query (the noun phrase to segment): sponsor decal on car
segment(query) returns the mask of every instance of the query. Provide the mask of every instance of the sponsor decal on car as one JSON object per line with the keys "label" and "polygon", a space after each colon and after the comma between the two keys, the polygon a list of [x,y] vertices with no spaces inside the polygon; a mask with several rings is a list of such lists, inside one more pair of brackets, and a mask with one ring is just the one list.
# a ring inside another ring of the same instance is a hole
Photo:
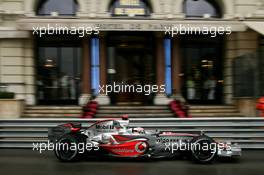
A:
{"label": "sponsor decal on car", "polygon": [[109,130],[114,129],[114,126],[112,125],[108,125],[98,124],[97,126],[96,124],[96,129],[100,130],[103,129],[111,129]]}
{"label": "sponsor decal on car", "polygon": [[147,148],[147,144],[144,142],[140,142],[135,145],[135,150],[139,153],[144,153],[145,152]]}

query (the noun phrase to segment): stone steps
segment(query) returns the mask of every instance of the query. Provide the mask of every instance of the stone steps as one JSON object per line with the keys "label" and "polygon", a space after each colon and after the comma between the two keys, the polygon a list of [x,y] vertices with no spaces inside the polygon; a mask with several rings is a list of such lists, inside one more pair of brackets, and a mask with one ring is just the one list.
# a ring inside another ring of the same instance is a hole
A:
{"label": "stone steps", "polygon": [[191,106],[190,107],[190,113],[192,116],[193,117],[242,117],[243,115],[239,113],[238,109],[234,106],[230,105],[193,105]]}
{"label": "stone steps", "polygon": [[[118,106],[112,106],[99,106],[98,113],[94,116],[97,118],[108,118],[106,117],[114,118],[119,117],[125,114],[127,114],[132,118],[164,118],[176,117],[170,110],[167,105],[149,106],[126,106],[122,105]],[[82,107],[78,106],[27,106],[25,111],[22,117],[25,118],[80,118],[82,111]],[[242,116],[239,112],[235,106],[225,105],[191,105],[190,108],[190,113],[192,117],[240,117]]]}
{"label": "stone steps", "polygon": [[190,113],[237,113],[240,112],[236,109],[190,109]]}
{"label": "stone steps", "polygon": [[193,109],[198,110],[198,109],[202,110],[217,109],[236,109],[236,107],[232,105],[190,105],[190,109]]}
{"label": "stone steps", "polygon": [[80,106],[26,106],[26,109],[29,110],[54,110],[58,109],[56,110],[61,110],[65,109],[66,110],[80,110],[83,108]]}
{"label": "stone steps", "polygon": [[[139,109],[133,108],[135,109],[130,108],[126,109],[122,108],[113,108],[112,110],[107,108],[107,109],[99,107],[98,114],[107,114],[122,113],[126,112],[127,113],[170,113],[170,109],[169,111],[168,108],[160,109],[154,109],[156,108],[150,109]],[[235,108],[225,108],[217,109],[219,108],[214,109],[212,108],[206,109],[202,109],[190,108],[190,112],[193,113],[238,113],[239,111]]]}
{"label": "stone steps", "polygon": [[191,116],[194,118],[201,118],[205,117],[203,118],[210,117],[243,117],[243,115],[239,113],[191,113]]}
{"label": "stone steps", "polygon": [[131,113],[124,113],[120,114],[121,113],[117,114],[95,114],[96,118],[113,118],[120,117],[125,114],[129,114],[127,115],[131,118],[145,118],[143,117],[152,118],[166,118],[175,117],[174,114],[170,113],[158,113],[154,114],[144,113],[139,113],[135,114]]}
{"label": "stone steps", "polygon": [[79,118],[82,112],[82,107],[78,106],[27,106],[22,117],[23,118]]}
{"label": "stone steps", "polygon": [[42,114],[37,113],[33,114],[24,114],[23,113],[22,118],[79,118],[80,116],[80,114],[54,114],[56,113]]}
{"label": "stone steps", "polygon": [[58,109],[54,110],[50,110],[46,109],[48,110],[44,110],[40,109],[42,110],[27,110],[23,113],[28,114],[33,114],[37,113],[42,114],[48,114],[52,112],[54,114],[66,114],[64,113],[79,114],[80,112],[80,110],[66,110],[64,109],[60,110]]}
{"label": "stone steps", "polygon": [[118,105],[120,106],[99,106],[99,108],[97,114],[96,113],[95,117],[100,118],[108,118],[119,117],[125,114],[129,114],[127,115],[131,118],[166,118],[175,117],[173,113],[172,113],[167,105],[147,106],[136,106],[138,105],[131,106],[133,105],[128,106],[122,105]]}
{"label": "stone steps", "polygon": [[[100,106],[98,111],[96,115],[96,117],[100,118],[105,117],[116,117],[120,116],[124,114],[128,114],[131,118],[138,117],[174,117],[176,116],[172,113],[167,105],[161,105],[159,106]],[[190,107],[190,113],[192,117],[240,117],[242,116],[239,112],[235,106],[227,105],[193,105],[191,106]]]}
{"label": "stone steps", "polygon": [[127,106],[121,105],[119,106],[99,106],[99,109],[102,110],[167,110],[170,108],[166,105],[162,105],[152,106],[135,106],[137,105],[131,106]]}

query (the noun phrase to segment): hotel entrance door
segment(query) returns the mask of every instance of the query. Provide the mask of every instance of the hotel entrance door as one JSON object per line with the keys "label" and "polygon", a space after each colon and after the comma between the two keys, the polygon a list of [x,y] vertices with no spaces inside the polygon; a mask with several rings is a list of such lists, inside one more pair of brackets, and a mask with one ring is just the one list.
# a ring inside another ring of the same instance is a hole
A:
{"label": "hotel entrance door", "polygon": [[183,56],[183,78],[184,82],[182,87],[182,91],[184,96],[189,103],[206,104],[222,104],[223,88],[222,61],[222,39],[223,38],[219,37],[212,39],[205,36],[186,36],[182,42]]}
{"label": "hotel entrance door", "polygon": [[[108,82],[111,84],[115,83],[120,85],[127,86],[131,85],[135,87],[138,85],[144,86],[145,85],[151,85],[155,83],[155,67],[153,53],[153,49],[152,40],[149,33],[145,35],[136,33],[130,34],[118,35],[113,34],[109,37],[108,42]],[[116,93],[111,93],[110,97],[112,104],[136,104],[140,105],[145,104],[151,104],[153,99],[153,94],[145,95],[144,92],[137,92],[132,87],[129,91]]]}

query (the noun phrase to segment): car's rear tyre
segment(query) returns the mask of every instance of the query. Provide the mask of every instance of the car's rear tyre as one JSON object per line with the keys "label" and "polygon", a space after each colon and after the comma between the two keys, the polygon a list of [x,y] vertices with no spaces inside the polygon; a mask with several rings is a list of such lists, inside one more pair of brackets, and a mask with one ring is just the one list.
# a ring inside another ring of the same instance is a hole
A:
{"label": "car's rear tyre", "polygon": [[194,137],[192,141],[191,142],[191,157],[195,162],[204,164],[211,163],[214,161],[217,155],[217,143],[211,138],[207,136],[203,135],[201,136]]}
{"label": "car's rear tyre", "polygon": [[64,162],[69,162],[79,160],[81,154],[81,150],[79,150],[79,147],[80,143],[85,143],[85,141],[81,135],[77,134],[75,135],[71,134],[67,134],[63,136],[56,142],[56,146],[54,150],[56,157],[60,160]]}

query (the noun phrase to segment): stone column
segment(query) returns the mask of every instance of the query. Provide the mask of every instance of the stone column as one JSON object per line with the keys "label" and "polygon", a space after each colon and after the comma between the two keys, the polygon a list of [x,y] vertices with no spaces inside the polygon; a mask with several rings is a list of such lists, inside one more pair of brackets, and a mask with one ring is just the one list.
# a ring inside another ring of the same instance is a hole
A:
{"label": "stone column", "polygon": [[156,75],[157,84],[158,86],[166,84],[165,83],[165,64],[164,51],[163,40],[163,36],[160,35],[156,37],[156,73],[157,77]]}
{"label": "stone column", "polygon": [[105,39],[106,38],[102,37],[100,39],[100,85],[103,86],[101,85],[106,85],[107,81],[107,68],[106,63],[107,65],[106,54],[106,44]]}
{"label": "stone column", "polygon": [[89,100],[91,96],[91,66],[90,49],[90,38],[86,37],[84,37],[82,43],[82,48],[83,52],[82,59],[82,92],[81,96],[79,100],[79,104],[81,105],[85,105]]}
{"label": "stone column", "polygon": [[37,6],[37,2],[34,1],[36,0],[28,0],[24,2],[24,8],[26,17],[27,16],[34,16],[36,12],[35,11],[35,7]]}
{"label": "stone column", "polygon": [[[106,48],[106,44],[105,35],[101,34],[99,39],[100,45],[99,47],[100,51],[100,86],[102,87],[106,85],[107,83],[107,59],[106,55],[107,53]],[[105,105],[110,104],[110,100],[109,97],[104,94],[105,93],[101,91],[99,95],[97,96],[96,101],[98,101],[99,104],[103,104]]]}
{"label": "stone column", "polygon": [[173,38],[172,49],[172,83],[172,91],[173,95],[177,95],[175,96],[181,95],[181,87],[182,83],[181,76],[181,57],[180,40],[177,36],[177,38]]}
{"label": "stone column", "polygon": [[255,106],[256,100],[254,97],[238,97],[234,98],[233,89],[234,83],[233,76],[234,78],[233,71],[233,62],[236,58],[244,55],[256,53],[258,48],[259,34],[253,30],[249,30],[245,32],[234,32],[230,35],[225,36],[225,41],[226,49],[224,57],[224,66],[223,71],[224,69],[223,80],[223,92],[224,104],[233,105],[237,105],[238,108],[240,112],[241,113],[246,116],[256,116],[256,110]]}
{"label": "stone column", "polygon": [[25,90],[25,101],[27,105],[36,105],[37,102],[36,99],[37,94],[36,89],[36,75],[35,66],[36,66],[34,54],[36,43],[32,35],[29,39],[25,39],[24,42],[24,70],[25,76],[24,74]]}
{"label": "stone column", "polygon": [[[156,54],[155,52],[156,58],[156,84],[160,87],[161,85],[165,85],[165,60],[164,43],[164,37],[161,33],[157,33],[156,38]],[[166,104],[170,101],[169,100],[166,96],[165,92],[158,92],[155,97],[154,100],[154,104],[159,105]]]}

